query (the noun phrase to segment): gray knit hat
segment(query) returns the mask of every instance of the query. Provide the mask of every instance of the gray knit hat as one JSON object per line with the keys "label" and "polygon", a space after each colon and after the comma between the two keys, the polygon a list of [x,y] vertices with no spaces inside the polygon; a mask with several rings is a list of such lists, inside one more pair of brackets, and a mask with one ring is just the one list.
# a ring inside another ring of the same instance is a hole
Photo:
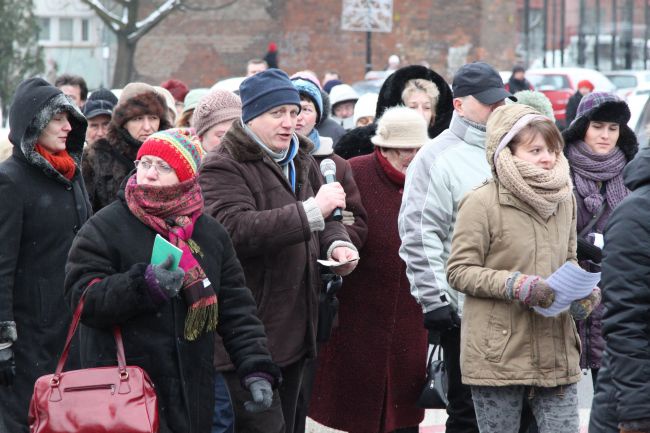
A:
{"label": "gray knit hat", "polygon": [[377,123],[376,133],[371,139],[372,143],[379,147],[390,148],[405,149],[420,148],[428,141],[427,126],[426,122],[422,116],[415,110],[402,106],[397,106],[387,109]]}
{"label": "gray knit hat", "polygon": [[224,121],[236,119],[242,117],[242,104],[240,98],[232,92],[221,89],[215,89],[202,97],[194,112],[191,122],[191,126],[195,129],[198,136],[202,136],[205,132],[213,126]]}

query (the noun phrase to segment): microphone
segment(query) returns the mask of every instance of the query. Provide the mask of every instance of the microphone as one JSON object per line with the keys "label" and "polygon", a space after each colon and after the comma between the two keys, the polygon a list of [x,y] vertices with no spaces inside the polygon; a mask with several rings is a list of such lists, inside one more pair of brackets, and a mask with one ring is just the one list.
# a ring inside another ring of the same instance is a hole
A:
{"label": "microphone", "polygon": [[[331,159],[328,158],[321,161],[320,166],[321,172],[325,179],[325,183],[329,184],[337,181],[335,177],[336,173],[336,166],[335,162]],[[342,212],[341,208],[335,208],[332,214],[332,219],[336,221],[342,221]]]}

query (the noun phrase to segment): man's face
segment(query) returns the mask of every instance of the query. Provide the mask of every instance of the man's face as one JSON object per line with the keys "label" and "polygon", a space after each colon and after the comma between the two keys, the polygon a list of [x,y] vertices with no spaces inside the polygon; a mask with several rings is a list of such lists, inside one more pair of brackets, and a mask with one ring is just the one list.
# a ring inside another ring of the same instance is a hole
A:
{"label": "man's face", "polygon": [[333,107],[333,112],[334,116],[339,117],[337,118],[344,119],[353,116],[354,112],[354,106],[356,101],[345,101],[337,104]]}
{"label": "man's face", "polygon": [[272,150],[276,152],[284,151],[289,148],[292,137],[295,131],[299,109],[297,105],[286,104],[274,108],[249,121],[248,125],[255,134],[259,137],[262,142]]}
{"label": "man's face", "polygon": [[472,95],[460,98],[454,98],[454,107],[458,115],[478,124],[485,125],[492,112],[497,108],[505,104],[504,100],[500,100],[494,104],[488,105],[482,103]]}
{"label": "man's face", "polygon": [[253,64],[248,64],[247,69],[247,77],[249,77],[258,73],[265,71],[268,67],[263,63],[251,63]]}
{"label": "man's face", "polygon": [[87,120],[88,124],[86,132],[86,142],[89,144],[93,144],[100,139],[105,138],[107,134],[108,130],[108,126],[112,117],[102,114]]}
{"label": "man's face", "polygon": [[72,98],[76,105],[81,109],[84,105],[85,101],[81,99],[81,88],[77,85],[63,85],[58,88],[64,93],[64,94]]}

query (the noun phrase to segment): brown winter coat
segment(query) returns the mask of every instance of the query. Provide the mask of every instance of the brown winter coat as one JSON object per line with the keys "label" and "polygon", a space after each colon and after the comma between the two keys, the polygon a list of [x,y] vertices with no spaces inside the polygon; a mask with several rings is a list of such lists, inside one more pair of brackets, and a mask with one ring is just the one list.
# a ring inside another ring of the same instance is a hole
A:
{"label": "brown winter coat", "polygon": [[[240,121],[236,121],[224,137],[221,147],[217,151],[209,153],[201,166],[199,179],[204,195],[207,212],[221,222],[229,232],[245,273],[247,284],[250,288],[258,305],[258,315],[264,324],[273,360],[281,367],[289,365],[305,357],[315,357],[315,336],[319,290],[321,286],[317,258],[325,256],[328,249],[334,241],[351,242],[341,222],[327,221],[325,231],[311,232],[302,202],[315,195],[322,183],[319,167],[309,153],[313,144],[303,137],[299,138],[300,149],[294,160],[296,168],[296,193],[292,192],[290,185],[279,166],[246,133]],[[220,348],[215,359],[215,367],[219,370],[231,368],[226,353]]]}
{"label": "brown winter coat", "polygon": [[[561,203],[556,211],[546,222],[534,210],[496,181],[491,179],[467,195],[460,204],[447,271],[450,285],[466,295],[461,331],[461,366],[463,383],[471,385],[495,386],[528,385],[547,387],[576,383],[582,377],[579,365],[580,343],[573,319],[567,311],[555,317],[546,318],[529,309],[519,302],[506,300],[505,280],[514,271],[546,278],[567,261],[577,264],[576,253],[576,210],[574,197]],[[491,165],[493,152],[500,140],[520,116],[504,117],[500,121],[503,127],[488,133],[487,146],[488,157]]]}

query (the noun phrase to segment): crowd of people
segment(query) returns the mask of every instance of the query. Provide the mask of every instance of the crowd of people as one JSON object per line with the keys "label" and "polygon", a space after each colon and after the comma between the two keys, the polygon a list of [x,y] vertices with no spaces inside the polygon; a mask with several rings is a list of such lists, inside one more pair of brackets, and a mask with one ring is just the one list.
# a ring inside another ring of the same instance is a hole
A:
{"label": "crowd of people", "polygon": [[[579,432],[577,381],[590,369],[595,390],[590,432],[650,432],[650,336],[647,238],[650,158],[627,125],[631,113],[624,100],[581,83],[572,120],[563,132],[557,128],[549,100],[531,87],[518,66],[506,85],[492,65],[479,61],[461,66],[450,82],[427,66],[392,63],[379,93],[360,95],[331,70],[321,79],[310,69],[289,74],[272,66],[273,58],[251,60],[238,87],[191,88],[174,78],[157,85],[132,81],[117,96],[106,88],[89,91],[82,77],[65,74],[51,84],[40,78],[25,79],[15,92],[9,115],[11,156],[0,164],[0,238],[5,246],[0,254],[0,432],[29,432],[28,408],[36,378],[54,372],[75,307],[84,299],[80,336],[73,343],[66,370],[116,364],[112,328],[121,327],[127,364],[140,366],[151,378],[157,392],[161,433],[306,432],[417,433],[425,412],[416,402],[426,381],[428,345],[441,347],[448,382],[447,433]],[[560,297],[548,277],[567,263],[603,275],[598,285],[558,314],[540,314]],[[180,260],[150,261],[157,235],[180,249]]]}

